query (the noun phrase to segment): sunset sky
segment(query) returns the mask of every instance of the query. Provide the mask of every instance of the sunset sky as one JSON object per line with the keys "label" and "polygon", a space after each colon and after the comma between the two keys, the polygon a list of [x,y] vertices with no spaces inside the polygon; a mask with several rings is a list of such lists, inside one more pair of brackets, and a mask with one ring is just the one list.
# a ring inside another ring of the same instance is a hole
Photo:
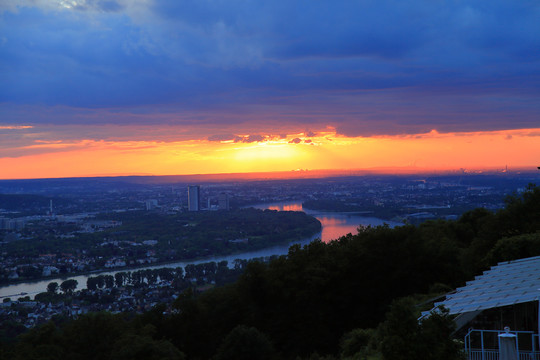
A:
{"label": "sunset sky", "polygon": [[408,168],[419,171],[466,168],[535,168],[540,165],[540,1],[486,0],[467,1],[421,0],[308,1],[284,0],[263,1],[205,0],[1,0],[0,5],[0,179],[147,174],[162,175],[255,172],[330,169]]}

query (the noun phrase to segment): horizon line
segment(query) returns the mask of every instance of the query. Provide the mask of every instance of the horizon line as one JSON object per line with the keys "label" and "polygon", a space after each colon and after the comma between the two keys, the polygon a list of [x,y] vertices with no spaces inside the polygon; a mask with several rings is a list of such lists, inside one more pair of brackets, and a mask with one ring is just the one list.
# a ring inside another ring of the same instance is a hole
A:
{"label": "horizon line", "polygon": [[184,174],[151,174],[147,173],[111,174],[92,174],[81,176],[55,177],[41,178],[43,177],[15,178],[0,178],[0,181],[46,180],[98,178],[172,178],[197,180],[202,181],[223,180],[271,180],[332,177],[372,175],[400,175],[431,174],[435,175],[454,174],[495,174],[530,172],[535,173],[540,167],[536,166],[521,166],[513,168],[503,167],[453,168],[422,168],[412,166],[408,167],[380,167],[360,169],[299,169],[284,171],[252,172],[214,173]]}

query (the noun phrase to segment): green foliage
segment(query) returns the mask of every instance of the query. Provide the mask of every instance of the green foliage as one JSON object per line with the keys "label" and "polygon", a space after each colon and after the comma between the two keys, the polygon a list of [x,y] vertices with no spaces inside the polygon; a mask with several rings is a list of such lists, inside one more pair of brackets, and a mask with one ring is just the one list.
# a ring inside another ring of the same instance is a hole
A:
{"label": "green foliage", "polygon": [[443,360],[457,360],[462,358],[461,346],[452,340],[451,334],[454,329],[454,324],[447,311],[443,309],[433,313],[427,318],[419,322],[418,318],[419,314],[411,298],[403,298],[394,302],[386,315],[385,321],[379,326],[378,333],[381,352],[385,360],[430,360],[434,359]]}
{"label": "green foliage", "polygon": [[[0,344],[10,344],[15,342],[17,336],[24,333],[27,329],[21,324],[13,320],[5,319],[0,317]],[[0,359],[2,359],[1,355]]]}
{"label": "green foliage", "polygon": [[38,359],[42,360],[49,359],[56,359],[65,358],[65,352],[59,344],[61,340],[60,332],[52,321],[32,330],[31,331],[21,336],[20,340],[17,344],[13,359]]}
{"label": "green foliage", "polygon": [[70,358],[97,359],[106,359],[116,341],[128,330],[128,324],[123,315],[115,315],[103,312],[86,315],[78,319],[67,324],[63,330],[63,343],[67,353],[70,354]]}
{"label": "green foliage", "polygon": [[506,200],[506,205],[504,209],[500,210],[497,214],[497,218],[502,235],[507,236],[512,236],[525,233],[534,233],[540,229],[540,218],[538,215],[540,212],[540,187],[530,184],[525,192],[520,195],[509,196]]}
{"label": "green foliage", "polygon": [[66,294],[71,294],[76,288],[78,284],[78,281],[73,279],[70,279],[63,281],[60,285],[61,290]]}
{"label": "green foliage", "polygon": [[[522,255],[526,257],[536,255],[525,251],[513,255],[489,254],[501,238],[510,238],[521,235],[537,233],[540,229],[540,187],[529,186],[528,190],[520,195],[509,196],[506,200],[506,207],[493,214],[480,209],[464,215],[457,223],[467,227],[471,245],[465,249],[462,263],[471,275],[476,274],[502,259]],[[502,249],[496,251],[498,254]]]}
{"label": "green foliage", "polygon": [[528,257],[540,255],[540,232],[536,232],[538,233],[517,235],[512,237],[506,237],[497,241],[495,245],[490,251],[487,257],[489,263],[493,264],[504,261],[508,261]]}
{"label": "green foliage", "polygon": [[344,335],[340,341],[341,357],[345,359],[352,358],[360,358],[365,357],[369,354],[373,352],[374,343],[372,345],[376,333],[374,329],[354,329]]}
{"label": "green foliage", "polygon": [[57,282],[52,282],[47,285],[47,292],[49,292],[53,294],[56,294],[58,290],[59,286]]}
{"label": "green foliage", "polygon": [[411,299],[402,299],[392,304],[384,322],[379,326],[380,349],[385,360],[408,360],[412,359],[419,360],[423,357],[422,351],[419,347],[418,341],[420,337],[417,317],[414,311],[414,304]]}
{"label": "green foliage", "polygon": [[121,336],[113,345],[111,353],[111,359],[120,360],[184,360],[186,356],[182,353],[167,340],[155,340],[146,335],[127,334]]}
{"label": "green foliage", "polygon": [[463,354],[463,344],[452,339],[452,334],[455,329],[455,325],[447,310],[439,307],[436,312],[432,312],[430,316],[422,320],[419,325],[421,338],[419,340],[423,345],[425,352],[424,359],[455,360],[464,359]]}
{"label": "green foliage", "polygon": [[108,313],[102,312],[83,316],[78,319],[64,324],[59,328],[53,322],[49,322],[44,325],[33,329],[21,336],[15,349],[8,352],[10,358],[17,359],[78,359],[82,360],[91,359],[120,359],[185,360],[185,355],[166,339],[158,338],[154,326],[149,324],[139,327],[137,322],[130,321],[122,315],[115,315]]}
{"label": "green foliage", "polygon": [[232,330],[224,339],[217,352],[214,358],[216,360],[267,360],[276,359],[276,353],[270,340],[262,333],[254,327],[248,327],[244,325],[239,325]]}
{"label": "green foliage", "polygon": [[45,303],[56,303],[60,301],[65,298],[65,295],[55,293],[48,291],[46,292],[39,293],[35,295],[34,299],[36,302]]}
{"label": "green foliage", "polygon": [[[253,249],[259,249],[270,245],[289,242],[306,238],[320,231],[321,226],[318,220],[302,212],[261,210],[250,208],[221,212],[193,212],[170,215],[142,212],[132,212],[110,215],[101,215],[105,219],[118,220],[122,221],[122,226],[102,233],[100,236],[106,235],[111,240],[120,240],[138,241],[155,239],[159,242],[155,249],[158,255],[162,252],[174,250],[178,259],[183,259],[212,254],[226,254]],[[248,242],[234,241],[239,239],[248,239]]]}

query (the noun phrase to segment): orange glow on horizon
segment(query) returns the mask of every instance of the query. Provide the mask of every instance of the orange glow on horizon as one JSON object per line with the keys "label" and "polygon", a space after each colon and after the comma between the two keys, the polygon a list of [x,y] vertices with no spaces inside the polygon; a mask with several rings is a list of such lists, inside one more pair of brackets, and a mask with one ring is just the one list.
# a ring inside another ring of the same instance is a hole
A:
{"label": "orange glow on horizon", "polygon": [[435,131],[423,134],[395,136],[360,137],[347,137],[336,134],[332,131],[320,132],[311,137],[306,137],[303,133],[290,135],[286,137],[268,136],[262,141],[243,142],[196,140],[174,141],[97,141],[88,139],[77,141],[36,141],[31,145],[8,149],[15,154],[10,157],[0,154],[0,179],[44,178],[127,175],[131,174],[168,175],[235,173],[290,171],[296,169],[336,169],[407,168],[429,170],[503,168],[507,165],[511,168],[534,167],[540,165],[540,129],[522,129],[517,130],[465,133],[439,133]]}

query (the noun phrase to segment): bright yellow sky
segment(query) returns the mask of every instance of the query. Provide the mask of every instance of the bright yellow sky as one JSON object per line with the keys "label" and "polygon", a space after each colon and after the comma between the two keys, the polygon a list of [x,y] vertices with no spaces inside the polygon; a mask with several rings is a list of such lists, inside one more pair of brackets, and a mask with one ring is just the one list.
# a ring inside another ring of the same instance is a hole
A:
{"label": "bright yellow sky", "polygon": [[435,131],[424,134],[400,136],[368,137],[347,137],[336,135],[334,131],[320,132],[309,138],[302,133],[289,135],[285,138],[268,136],[265,141],[247,143],[227,141],[219,142],[200,140],[158,142],[152,141],[99,141],[89,140],[40,142],[18,149],[23,152],[16,157],[0,157],[0,179],[126,175],[174,175],[285,171],[300,169],[361,169],[397,167],[413,167],[421,171],[429,170],[499,168],[540,167],[540,129],[517,130],[468,133],[452,133],[440,134]]}

